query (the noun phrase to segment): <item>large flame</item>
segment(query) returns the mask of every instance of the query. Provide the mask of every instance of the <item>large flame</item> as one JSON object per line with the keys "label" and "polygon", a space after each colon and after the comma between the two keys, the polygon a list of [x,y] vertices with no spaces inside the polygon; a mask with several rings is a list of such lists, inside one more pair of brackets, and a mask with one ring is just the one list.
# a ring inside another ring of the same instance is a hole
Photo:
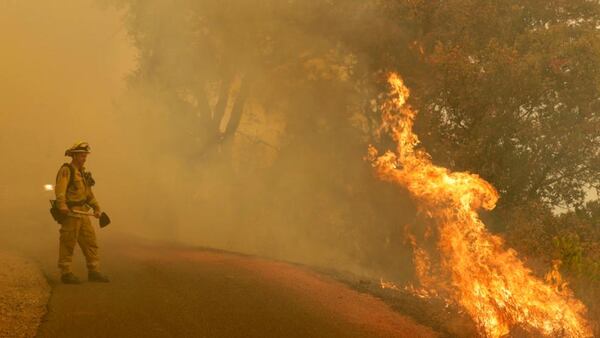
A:
{"label": "large flame", "polygon": [[[538,332],[548,336],[591,337],[593,332],[585,319],[586,308],[563,283],[560,288],[535,277],[530,269],[524,266],[513,249],[505,249],[503,239],[487,231],[477,212],[478,208],[493,209],[499,197],[494,187],[477,175],[466,172],[454,172],[432,164],[429,154],[422,150],[415,148],[419,141],[412,128],[416,114],[406,102],[409,92],[398,75],[392,73],[388,80],[391,87],[388,100],[381,106],[383,121],[381,131],[390,132],[397,144],[396,152],[388,151],[380,156],[373,146],[369,146],[369,157],[379,178],[396,183],[406,188],[418,203],[420,210],[434,222],[439,240],[436,247],[439,255],[439,270],[436,276],[428,276],[423,270],[429,267],[427,252],[420,248],[415,238],[410,238],[416,256],[414,261],[420,265],[417,274],[423,286],[442,292],[463,307],[476,322],[482,335],[490,337],[501,337],[507,335],[512,327],[519,326],[526,330]],[[556,281],[556,269],[550,276]]]}

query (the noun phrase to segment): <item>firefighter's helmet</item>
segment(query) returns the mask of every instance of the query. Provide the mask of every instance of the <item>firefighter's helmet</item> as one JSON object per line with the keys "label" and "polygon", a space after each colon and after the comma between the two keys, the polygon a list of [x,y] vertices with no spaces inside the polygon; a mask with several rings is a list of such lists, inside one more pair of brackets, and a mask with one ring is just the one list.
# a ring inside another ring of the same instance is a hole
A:
{"label": "firefighter's helmet", "polygon": [[75,153],[90,153],[91,149],[88,143],[86,142],[77,142],[74,144],[69,148],[65,151],[65,156],[71,156]]}

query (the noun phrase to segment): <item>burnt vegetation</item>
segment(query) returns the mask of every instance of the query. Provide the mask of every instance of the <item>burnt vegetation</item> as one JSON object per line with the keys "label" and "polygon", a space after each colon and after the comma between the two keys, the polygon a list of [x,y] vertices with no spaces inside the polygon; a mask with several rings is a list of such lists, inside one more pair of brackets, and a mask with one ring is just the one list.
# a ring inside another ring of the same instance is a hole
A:
{"label": "burnt vegetation", "polygon": [[478,0],[425,1],[415,0],[382,1],[178,0],[113,0],[105,2],[124,9],[127,32],[138,51],[138,68],[129,77],[129,96],[144,99],[119,103],[124,115],[137,115],[162,128],[142,141],[148,146],[175,155],[204,178],[201,201],[185,198],[202,211],[221,210],[209,222],[262,245],[258,253],[318,264],[344,265],[401,282],[412,279],[411,250],[402,231],[404,224],[414,222],[420,217],[406,194],[375,179],[365,158],[368,144],[391,148],[391,140],[378,137],[380,93],[385,91],[385,73],[398,70],[412,90],[411,103],[419,113],[415,130],[435,162],[455,170],[475,172],[498,188],[501,196],[497,209],[483,216],[494,231],[500,233],[541,277],[549,269],[551,260],[562,260],[561,271],[589,310],[589,318],[600,318],[600,205],[596,198],[600,180],[600,5],[594,1],[576,0],[494,2]]}

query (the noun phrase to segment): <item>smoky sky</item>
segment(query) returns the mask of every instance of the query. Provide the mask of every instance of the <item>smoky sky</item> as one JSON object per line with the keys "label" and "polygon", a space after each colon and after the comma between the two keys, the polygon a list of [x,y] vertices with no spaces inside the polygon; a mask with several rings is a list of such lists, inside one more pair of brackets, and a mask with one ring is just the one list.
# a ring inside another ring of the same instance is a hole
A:
{"label": "smoky sky", "polygon": [[[16,222],[6,220],[13,217],[22,218],[26,209],[28,217],[40,217],[38,222],[45,221],[49,196],[43,189],[44,184],[53,182],[58,165],[68,160],[62,154],[68,146],[78,140],[86,140],[94,146],[94,153],[88,164],[100,171],[111,163],[110,150],[117,146],[113,137],[116,133],[113,104],[126,88],[124,78],[135,66],[135,51],[128,42],[122,27],[119,13],[114,10],[98,7],[93,1],[1,1],[0,6],[0,44],[2,52],[0,58],[0,153],[2,157],[0,188],[0,214],[6,217],[2,225],[7,228]],[[104,195],[103,186],[98,185],[98,195]]]}

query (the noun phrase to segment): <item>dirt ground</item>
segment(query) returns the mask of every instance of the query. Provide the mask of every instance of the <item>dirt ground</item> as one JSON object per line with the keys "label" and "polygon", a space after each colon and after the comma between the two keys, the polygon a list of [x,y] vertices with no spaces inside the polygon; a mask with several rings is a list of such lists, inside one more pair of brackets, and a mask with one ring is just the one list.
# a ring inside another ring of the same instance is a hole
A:
{"label": "dirt ground", "polygon": [[38,266],[32,261],[9,252],[0,251],[0,337],[13,338],[30,337],[34,337],[40,324],[42,318],[46,312],[46,308],[51,289]]}

